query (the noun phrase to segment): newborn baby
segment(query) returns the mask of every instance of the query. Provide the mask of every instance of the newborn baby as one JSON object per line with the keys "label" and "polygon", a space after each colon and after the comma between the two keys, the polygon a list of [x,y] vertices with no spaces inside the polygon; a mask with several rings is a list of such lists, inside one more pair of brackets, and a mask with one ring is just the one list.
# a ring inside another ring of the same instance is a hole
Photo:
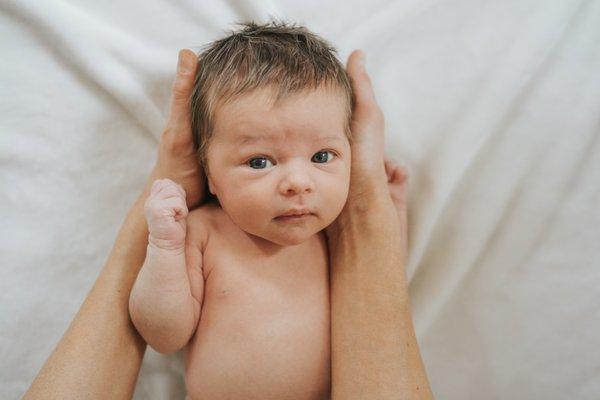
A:
{"label": "newborn baby", "polygon": [[347,75],[328,44],[305,29],[278,23],[262,25],[246,24],[242,30],[212,44],[199,57],[199,68],[191,101],[192,126],[198,148],[198,158],[206,173],[208,189],[214,201],[188,213],[183,188],[168,179],[154,181],[145,209],[149,232],[147,255],[131,293],[129,308],[132,321],[149,346],[166,355],[185,347],[185,381],[189,399],[327,399],[330,395],[330,319],[328,253],[323,229],[333,222],[344,207],[349,189],[351,157],[350,149],[351,87]]}

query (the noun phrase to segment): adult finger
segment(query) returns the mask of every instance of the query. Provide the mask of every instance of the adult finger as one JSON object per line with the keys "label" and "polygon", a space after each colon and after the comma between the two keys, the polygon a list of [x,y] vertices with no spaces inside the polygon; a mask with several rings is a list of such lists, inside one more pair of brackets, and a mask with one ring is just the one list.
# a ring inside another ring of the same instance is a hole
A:
{"label": "adult finger", "polygon": [[352,52],[349,57],[347,63],[346,70],[351,79],[354,94],[355,104],[355,111],[373,111],[378,108],[372,86],[371,80],[366,70],[365,63],[365,55],[363,51],[359,49]]}
{"label": "adult finger", "polygon": [[363,50],[355,50],[349,56],[346,69],[352,83],[354,103],[351,126],[353,140],[357,140],[357,143],[364,142],[377,151],[377,155],[373,153],[369,157],[383,155],[384,141],[384,128],[385,124],[383,114],[375,99],[374,93],[370,78],[365,67],[365,58]]}
{"label": "adult finger", "polygon": [[185,129],[190,127],[190,98],[194,85],[195,77],[197,66],[197,57],[195,53],[188,49],[183,49],[179,51],[179,55],[176,76],[172,88],[172,93],[170,113],[167,125],[167,129],[178,131],[180,129]]}

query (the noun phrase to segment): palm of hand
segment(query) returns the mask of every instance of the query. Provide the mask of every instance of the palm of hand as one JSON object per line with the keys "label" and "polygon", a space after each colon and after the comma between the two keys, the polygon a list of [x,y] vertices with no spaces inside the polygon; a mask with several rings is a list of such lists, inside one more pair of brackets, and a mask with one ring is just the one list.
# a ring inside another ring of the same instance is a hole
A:
{"label": "palm of hand", "polygon": [[[365,69],[359,51],[355,51],[350,55],[347,66],[347,70],[352,82],[355,102],[351,127],[352,131],[352,141],[351,145],[352,157],[350,186],[347,203],[359,203],[369,196],[389,196],[393,203],[400,228],[404,262],[407,257],[407,183],[408,177],[406,169],[400,167],[391,160],[385,157],[384,150],[384,116],[375,99],[370,79]],[[334,239],[339,232],[340,225],[336,221],[326,229],[327,239]],[[341,214],[350,212],[349,208],[345,207]]]}
{"label": "palm of hand", "polygon": [[177,73],[172,88],[172,96],[170,113],[166,128],[163,133],[159,144],[157,162],[153,174],[153,178],[169,178],[178,183],[185,189],[187,206],[191,209],[199,205],[204,198],[205,182],[204,173],[197,159],[193,138],[190,117],[190,96],[192,92],[197,68],[197,55],[188,49],[180,51]]}

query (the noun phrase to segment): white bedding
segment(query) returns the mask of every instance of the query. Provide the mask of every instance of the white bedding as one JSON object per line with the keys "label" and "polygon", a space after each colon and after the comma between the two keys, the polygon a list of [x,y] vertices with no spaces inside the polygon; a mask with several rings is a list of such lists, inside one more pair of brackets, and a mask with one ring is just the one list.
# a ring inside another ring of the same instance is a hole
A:
{"label": "white bedding", "polygon": [[[337,45],[343,61],[354,47],[366,50],[367,62],[387,123],[387,153],[410,167],[410,258],[408,272],[415,328],[434,394],[440,399],[598,399],[600,391],[600,1],[538,0],[483,1],[469,0],[348,1],[344,2],[252,1],[206,2],[154,0],[128,1],[0,0],[0,219],[0,351],[0,399],[16,399],[22,395],[72,319],[102,267],[123,218],[142,187],[153,162],[156,143],[165,121],[178,49],[199,47],[221,36],[236,21],[277,16],[304,24]],[[184,398],[181,355],[165,357],[148,348],[134,398],[138,399]]]}

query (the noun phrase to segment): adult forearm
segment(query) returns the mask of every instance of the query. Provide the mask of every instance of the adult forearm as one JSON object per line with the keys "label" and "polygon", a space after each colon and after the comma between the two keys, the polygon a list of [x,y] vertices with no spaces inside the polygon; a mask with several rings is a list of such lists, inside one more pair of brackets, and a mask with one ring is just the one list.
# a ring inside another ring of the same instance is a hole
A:
{"label": "adult forearm", "polygon": [[168,354],[177,351],[187,343],[194,329],[194,309],[196,300],[192,297],[186,269],[184,248],[176,250],[167,250],[155,247],[149,243],[146,259],[131,292],[129,308],[133,323],[144,339],[151,347],[160,352]]}
{"label": "adult forearm", "polygon": [[130,211],[118,235],[107,261],[95,283],[72,322],[25,395],[23,399],[58,399],[75,398],[98,399],[131,399],[146,345],[135,329],[129,318],[128,309],[129,293],[145,257],[148,232],[143,213],[143,204],[149,192],[148,185]]}
{"label": "adult forearm", "polygon": [[383,181],[370,184],[360,198],[349,202],[339,221],[340,229],[335,239],[330,241],[332,344],[332,399],[418,399],[433,398],[419,351],[411,319],[407,282],[400,243],[401,232],[392,202]]}

